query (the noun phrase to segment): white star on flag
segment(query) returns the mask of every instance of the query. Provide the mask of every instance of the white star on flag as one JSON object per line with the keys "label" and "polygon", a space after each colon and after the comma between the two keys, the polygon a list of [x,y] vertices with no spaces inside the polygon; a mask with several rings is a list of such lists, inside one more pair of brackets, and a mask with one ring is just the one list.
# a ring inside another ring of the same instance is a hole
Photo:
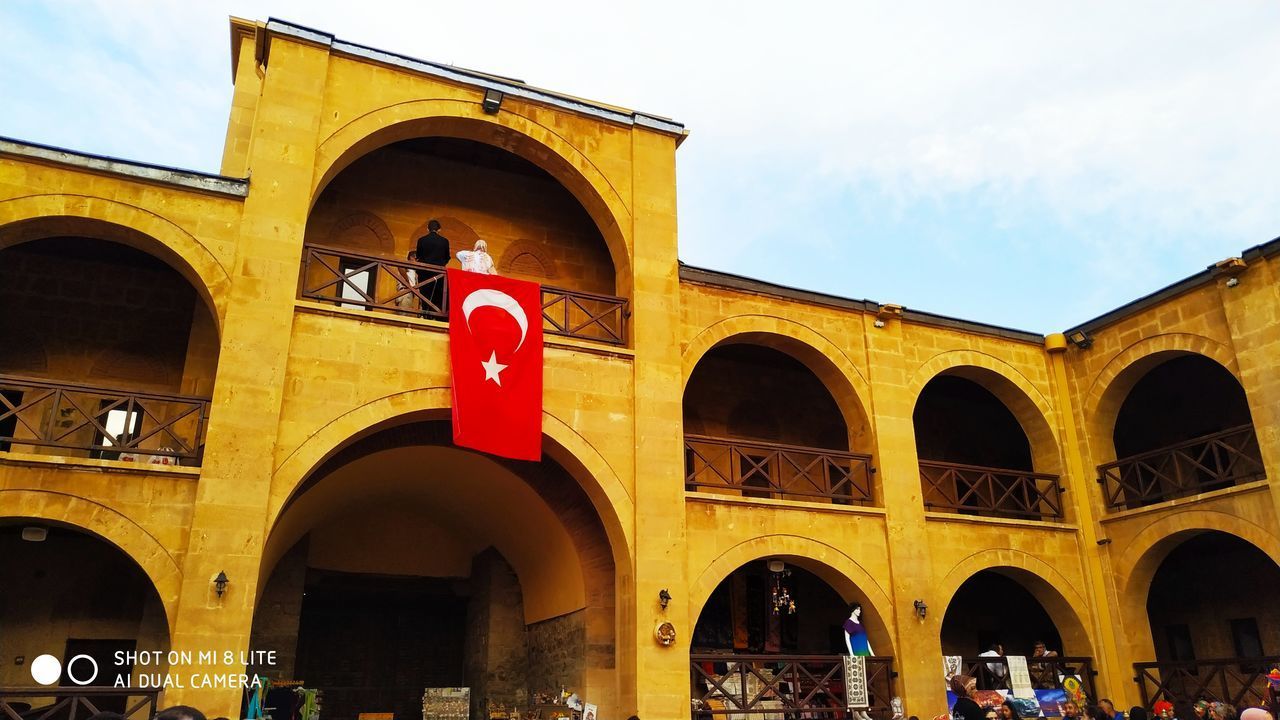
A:
{"label": "white star on flag", "polygon": [[482,361],[481,364],[484,369],[486,381],[491,380],[495,382],[498,386],[501,386],[500,373],[509,366],[496,362],[496,351],[491,351],[491,355],[488,361]]}

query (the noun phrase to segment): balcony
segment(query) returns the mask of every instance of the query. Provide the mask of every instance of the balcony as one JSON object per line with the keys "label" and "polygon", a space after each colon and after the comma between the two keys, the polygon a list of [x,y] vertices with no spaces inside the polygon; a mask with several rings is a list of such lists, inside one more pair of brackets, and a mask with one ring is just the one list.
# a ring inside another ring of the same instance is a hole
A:
{"label": "balcony", "polygon": [[834,450],[696,435],[685,435],[686,489],[716,492],[733,492],[745,497],[826,501],[837,504],[871,505],[873,500],[871,475],[874,471],[869,455]]}
{"label": "balcony", "polygon": [[29,449],[37,453],[58,450],[57,454],[101,459],[165,464],[200,465],[210,401],[205,398],[158,394],[72,384],[17,376],[0,375],[0,451]]}
{"label": "balcony", "polygon": [[1150,707],[1159,700],[1167,700],[1182,709],[1201,699],[1224,702],[1240,708],[1262,705],[1267,682],[1266,675],[1271,668],[1280,666],[1280,655],[1254,658],[1231,658],[1177,662],[1155,662],[1135,663],[1134,667],[1144,707]]}
{"label": "balcony", "polygon": [[86,720],[102,712],[117,712],[128,720],[148,720],[156,715],[159,690],[124,690],[105,687],[66,687],[32,688],[0,687],[0,718],[56,718],[60,720]]}
{"label": "balcony", "polygon": [[[299,286],[299,297],[346,308],[437,320],[447,320],[449,299],[445,268],[314,244],[305,244]],[[542,289],[542,314],[545,333],[621,346],[626,344],[626,321],[630,314],[628,301],[624,298],[552,287],[544,285]]]}
{"label": "balcony", "polygon": [[[849,718],[845,700],[844,655],[763,655],[696,653],[691,655],[692,720],[713,720],[742,717],[825,718]],[[891,703],[894,693],[893,657],[866,657],[867,685],[871,715],[887,719],[892,713]]]}
{"label": "balcony", "polygon": [[1098,467],[1098,482],[1102,485],[1106,507],[1111,511],[1140,507],[1210,491],[1264,478],[1265,472],[1255,431],[1251,423],[1118,460]]}
{"label": "balcony", "polygon": [[1061,521],[1064,517],[1061,485],[1057,475],[953,463],[921,460],[919,466],[926,509],[973,515],[1051,521]]}
{"label": "balcony", "polygon": [[[1087,698],[1097,699],[1094,680],[1097,673],[1093,668],[1091,656],[1028,656],[1026,660],[1032,688],[1039,690],[1051,690],[1062,689],[1067,678],[1074,678]],[[964,656],[959,673],[975,677],[979,690],[998,690],[1011,691],[1009,664],[1005,656]]]}

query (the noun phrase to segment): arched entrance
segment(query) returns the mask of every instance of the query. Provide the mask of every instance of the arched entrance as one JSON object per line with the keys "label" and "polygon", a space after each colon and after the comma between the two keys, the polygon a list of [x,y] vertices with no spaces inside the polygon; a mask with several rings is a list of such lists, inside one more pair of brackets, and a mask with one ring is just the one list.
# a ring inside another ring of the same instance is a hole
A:
{"label": "arched entrance", "polygon": [[[72,720],[88,717],[95,710],[119,712],[137,720],[147,720],[155,711],[155,691],[168,671],[169,632],[164,604],[145,571],[123,551],[97,536],[76,527],[36,519],[0,518],[0,599],[0,653],[8,660],[0,666],[0,703],[19,712],[24,707],[36,714],[58,703],[66,703],[56,717]],[[42,688],[34,677],[33,664],[37,657],[48,654],[60,660],[62,673],[50,687]],[[11,693],[7,688],[31,688],[31,692]],[[81,654],[93,659],[69,662]]]}
{"label": "arched entrance", "polygon": [[[683,402],[687,488],[696,491],[751,497],[867,505],[874,504],[870,427],[860,407],[843,407],[808,364],[790,352],[798,343],[780,337],[775,348],[765,340],[758,344],[739,337],[711,348],[698,360],[686,384]],[[800,355],[814,363],[819,353],[810,347]]]}
{"label": "arched entrance", "polygon": [[361,712],[421,713],[423,687],[470,687],[472,716],[487,716],[491,709],[530,709],[566,688],[610,711],[616,706],[615,577],[612,549],[589,497],[572,475],[552,459],[537,463],[505,461],[452,447],[447,421],[417,421],[381,429],[347,445],[313,471],[281,511],[264,552],[264,582],[254,620],[252,647],[277,650],[281,663],[260,670],[278,679],[295,680],[324,690],[326,711],[352,717]]}
{"label": "arched entrance", "polygon": [[[545,331],[617,344],[625,343],[625,302],[621,297],[618,262],[593,218],[568,189],[540,165],[502,147],[459,137],[427,136],[402,140],[374,149],[345,166],[320,192],[309,215],[305,237],[301,297],[347,308],[438,320],[447,318],[447,294],[441,265],[458,266],[457,251],[469,250],[482,238],[500,274],[543,283]],[[428,221],[439,220],[439,233],[449,240],[447,257],[429,259],[416,257],[416,240],[428,233]]]}
{"label": "arched entrance", "polygon": [[[1075,695],[1077,689],[1096,703],[1091,647],[1079,613],[1084,609],[1071,606],[1078,596],[1066,597],[1047,580],[1026,568],[1007,566],[983,569],[972,574],[958,586],[948,602],[939,634],[943,653],[947,660],[948,672],[962,672],[977,678],[980,690],[988,691],[987,700],[998,703],[997,694],[1034,696],[1051,708]],[[1026,664],[1031,687],[1016,688],[1010,662]]]}
{"label": "arched entrance", "polygon": [[1244,389],[1234,375],[1219,363],[1201,354],[1165,352],[1151,355],[1129,367],[1118,379],[1115,394],[1127,389],[1117,411],[1110,437],[1117,460],[1100,466],[1107,505],[1113,509],[1133,508],[1227,487],[1266,476]]}
{"label": "arched entrance", "polygon": [[924,385],[916,401],[913,418],[926,509],[964,514],[1012,518],[1058,520],[1065,516],[1058,475],[1060,460],[1051,430],[1039,409],[1013,382],[996,372],[985,368],[962,366],[939,373]]}
{"label": "arched entrance", "polygon": [[1271,600],[1280,596],[1280,565],[1264,551],[1236,535],[1217,531],[1182,533],[1154,572],[1146,599],[1147,618],[1155,651],[1155,662],[1138,663],[1138,678],[1145,703],[1167,700],[1190,716],[1190,705],[1200,699],[1222,701],[1241,707],[1260,704],[1266,683],[1264,676],[1272,667],[1280,666],[1280,616]]}
{"label": "arched entrance", "polygon": [[[0,249],[0,372],[0,451],[169,464],[199,465],[219,351],[218,324],[212,308],[182,272],[141,248],[159,245],[129,230],[90,221],[60,219],[42,230],[40,221],[29,221],[20,229],[26,241]],[[95,235],[48,235],[71,228]]]}
{"label": "arched entrance", "polygon": [[[843,625],[856,606],[864,641],[874,654],[866,659],[866,680],[872,714],[878,717],[889,711],[894,689],[892,652],[882,619],[871,605],[844,596],[799,558],[782,556],[748,562],[735,570],[716,587],[701,609],[690,642],[691,678],[695,718],[721,719],[746,712],[766,712],[778,717],[843,717],[846,695],[843,657],[849,653]],[[856,631],[853,646],[860,646]]]}

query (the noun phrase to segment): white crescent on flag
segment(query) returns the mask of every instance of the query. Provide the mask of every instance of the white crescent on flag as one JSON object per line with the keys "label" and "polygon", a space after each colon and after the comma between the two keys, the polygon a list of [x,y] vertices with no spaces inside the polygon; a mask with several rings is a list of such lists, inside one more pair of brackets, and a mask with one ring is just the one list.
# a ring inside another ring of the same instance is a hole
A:
{"label": "white crescent on flag", "polygon": [[493,289],[477,289],[468,295],[462,302],[462,311],[469,330],[469,321],[471,313],[478,308],[489,306],[504,310],[514,318],[521,330],[520,340],[515,349],[519,350],[525,340],[528,328],[528,320],[524,311],[516,300],[506,293]]}

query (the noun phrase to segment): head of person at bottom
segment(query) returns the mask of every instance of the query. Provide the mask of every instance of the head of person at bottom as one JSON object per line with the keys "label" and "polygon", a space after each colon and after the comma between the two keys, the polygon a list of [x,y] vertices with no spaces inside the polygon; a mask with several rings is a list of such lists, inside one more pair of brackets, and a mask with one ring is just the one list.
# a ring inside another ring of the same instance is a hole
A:
{"label": "head of person at bottom", "polygon": [[191,706],[177,705],[162,710],[156,714],[154,720],[207,720],[205,715],[199,710]]}

